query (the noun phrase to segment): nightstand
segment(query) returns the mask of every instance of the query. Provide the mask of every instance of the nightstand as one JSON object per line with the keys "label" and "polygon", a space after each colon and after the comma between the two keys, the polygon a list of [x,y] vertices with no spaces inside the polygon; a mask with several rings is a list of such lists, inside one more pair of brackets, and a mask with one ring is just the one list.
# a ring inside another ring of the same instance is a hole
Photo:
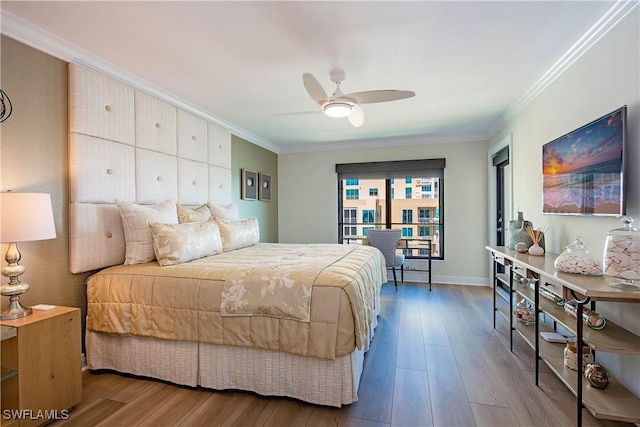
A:
{"label": "nightstand", "polygon": [[82,385],[80,309],[59,306],[49,311],[33,311],[32,315],[14,320],[0,321],[2,332],[1,351],[2,383],[1,410],[0,417],[3,425],[22,426],[36,426],[57,419],[68,419],[68,410],[81,401]]}

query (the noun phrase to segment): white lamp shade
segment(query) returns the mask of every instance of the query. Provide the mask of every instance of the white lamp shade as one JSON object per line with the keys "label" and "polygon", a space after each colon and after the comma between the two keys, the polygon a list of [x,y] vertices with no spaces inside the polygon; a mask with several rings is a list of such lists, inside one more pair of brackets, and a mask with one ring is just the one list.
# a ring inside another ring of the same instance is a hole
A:
{"label": "white lamp shade", "polygon": [[43,193],[20,193],[6,192],[0,194],[0,242],[18,242],[53,239],[56,235],[50,195]]}

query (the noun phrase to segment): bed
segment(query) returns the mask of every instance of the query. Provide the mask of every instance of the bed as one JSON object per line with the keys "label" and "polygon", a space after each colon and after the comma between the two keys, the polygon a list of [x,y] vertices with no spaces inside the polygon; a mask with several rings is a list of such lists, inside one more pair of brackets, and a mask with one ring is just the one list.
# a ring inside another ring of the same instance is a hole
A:
{"label": "bed", "polygon": [[69,154],[70,160],[70,272],[98,271],[87,280],[86,352],[88,369],[109,369],[186,385],[217,389],[240,389],[271,396],[287,396],[315,404],[338,406],[355,402],[366,351],[372,340],[380,307],[380,287],[387,280],[384,259],[380,251],[367,246],[328,244],[295,245],[260,243],[257,217],[241,218],[231,200],[230,133],[213,122],[80,65],[70,64]]}

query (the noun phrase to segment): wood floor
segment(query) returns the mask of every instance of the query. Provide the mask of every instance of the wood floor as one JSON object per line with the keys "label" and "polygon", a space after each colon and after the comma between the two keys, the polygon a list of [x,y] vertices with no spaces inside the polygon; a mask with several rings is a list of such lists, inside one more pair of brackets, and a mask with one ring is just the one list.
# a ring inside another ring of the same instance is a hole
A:
{"label": "wood floor", "polygon": [[[534,361],[530,348],[519,338],[515,340],[513,353],[509,351],[507,323],[498,318],[498,330],[492,328],[492,298],[490,288],[433,284],[433,292],[418,285],[401,285],[397,292],[388,284],[383,286],[381,315],[372,346],[366,357],[364,371],[359,390],[359,401],[339,409],[317,406],[286,398],[268,398],[245,392],[233,391],[214,391],[176,386],[162,382],[107,373],[83,373],[83,401],[70,412],[70,419],[49,424],[55,426],[191,426],[206,425],[243,426],[575,426],[576,399],[546,368],[542,368],[540,386],[536,388],[533,377]],[[602,424],[583,409],[583,426],[624,425],[613,423]]]}

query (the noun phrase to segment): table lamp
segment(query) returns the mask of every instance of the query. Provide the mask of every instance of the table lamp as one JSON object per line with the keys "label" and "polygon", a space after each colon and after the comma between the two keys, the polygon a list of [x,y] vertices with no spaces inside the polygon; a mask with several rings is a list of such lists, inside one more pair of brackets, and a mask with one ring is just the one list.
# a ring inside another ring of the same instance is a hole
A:
{"label": "table lamp", "polygon": [[21,283],[18,278],[25,270],[24,266],[19,265],[21,255],[17,246],[17,242],[53,239],[56,235],[50,195],[41,193],[22,193],[6,192],[0,194],[0,242],[9,243],[5,258],[8,264],[1,269],[1,274],[9,278],[9,283],[0,287],[0,294],[4,296],[10,296],[9,306],[3,309],[0,315],[1,320],[16,319],[30,315],[33,310],[29,307],[24,307],[20,302],[20,295],[28,291],[30,286],[25,283]]}

